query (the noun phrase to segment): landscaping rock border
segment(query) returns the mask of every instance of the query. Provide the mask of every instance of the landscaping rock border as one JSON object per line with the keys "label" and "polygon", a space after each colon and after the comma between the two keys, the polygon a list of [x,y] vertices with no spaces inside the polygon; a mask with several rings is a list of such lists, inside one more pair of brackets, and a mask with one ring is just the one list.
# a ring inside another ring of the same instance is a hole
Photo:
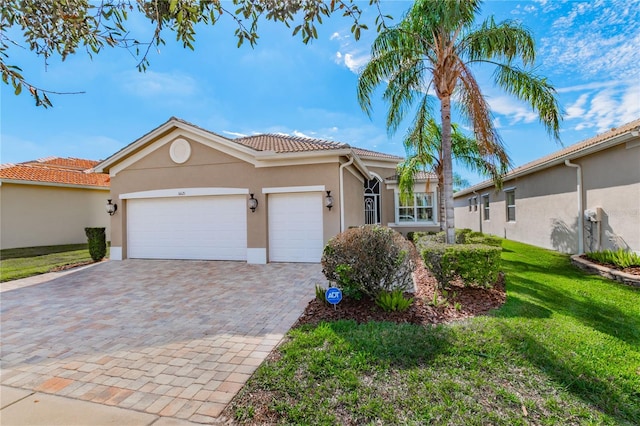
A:
{"label": "landscaping rock border", "polygon": [[624,272],[591,262],[583,258],[579,255],[572,255],[571,260],[572,264],[585,271],[592,274],[597,274],[606,278],[628,285],[640,288],[640,276],[629,274]]}

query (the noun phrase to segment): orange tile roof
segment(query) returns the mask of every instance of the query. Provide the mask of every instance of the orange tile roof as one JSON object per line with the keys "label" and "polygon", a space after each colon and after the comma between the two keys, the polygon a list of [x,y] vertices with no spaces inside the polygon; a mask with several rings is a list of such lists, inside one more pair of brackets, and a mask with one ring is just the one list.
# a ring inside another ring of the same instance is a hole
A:
{"label": "orange tile roof", "polygon": [[76,185],[103,187],[110,187],[110,179],[108,174],[98,173],[93,173],[92,168],[98,164],[98,161],[74,158],[70,158],[49,157],[43,159],[16,164],[4,164],[0,166],[0,179]]}

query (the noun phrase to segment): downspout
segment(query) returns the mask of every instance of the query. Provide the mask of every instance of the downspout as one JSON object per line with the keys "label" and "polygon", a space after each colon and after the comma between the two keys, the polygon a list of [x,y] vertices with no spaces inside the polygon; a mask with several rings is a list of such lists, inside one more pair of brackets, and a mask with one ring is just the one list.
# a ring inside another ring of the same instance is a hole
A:
{"label": "downspout", "polygon": [[578,200],[578,215],[577,219],[578,223],[578,254],[584,254],[584,219],[583,214],[584,210],[583,206],[582,181],[582,169],[580,165],[572,163],[566,158],[565,163],[566,166],[576,168],[577,178],[577,188],[576,188]]}
{"label": "downspout", "polygon": [[345,220],[344,197],[344,188],[343,169],[350,165],[354,162],[354,158],[352,155],[349,161],[340,165],[339,170],[339,180],[340,202],[340,232],[343,232],[345,227]]}

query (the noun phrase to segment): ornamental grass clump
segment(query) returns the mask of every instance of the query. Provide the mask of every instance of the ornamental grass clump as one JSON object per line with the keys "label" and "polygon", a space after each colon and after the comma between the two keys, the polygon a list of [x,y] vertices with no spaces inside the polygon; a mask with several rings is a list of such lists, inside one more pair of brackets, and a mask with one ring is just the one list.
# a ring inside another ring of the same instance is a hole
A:
{"label": "ornamental grass clump", "polygon": [[596,252],[590,252],[584,255],[589,259],[598,262],[615,266],[622,269],[632,267],[640,266],[640,255],[622,248],[615,251],[611,250],[607,250]]}
{"label": "ornamental grass clump", "polygon": [[381,292],[406,291],[413,288],[412,272],[414,268],[414,264],[409,255],[411,248],[410,243],[399,233],[389,228],[376,225],[368,225],[363,227],[349,229],[331,239],[325,247],[322,258],[323,273],[329,281],[334,282],[346,295],[358,299],[353,295],[365,295],[375,300]]}

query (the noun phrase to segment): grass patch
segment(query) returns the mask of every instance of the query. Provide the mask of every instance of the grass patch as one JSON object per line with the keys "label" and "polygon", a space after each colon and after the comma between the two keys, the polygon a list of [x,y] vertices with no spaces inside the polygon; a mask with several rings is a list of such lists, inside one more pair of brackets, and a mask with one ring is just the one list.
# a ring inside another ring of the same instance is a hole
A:
{"label": "grass patch", "polygon": [[53,269],[69,265],[78,264],[92,261],[89,253],[87,244],[75,244],[71,245],[47,246],[0,250],[0,282],[8,281],[18,279],[49,272]]}
{"label": "grass patch", "polygon": [[506,304],[490,315],[458,323],[428,327],[377,322],[359,325],[351,321],[324,323],[316,327],[306,326],[292,330],[276,358],[263,364],[230,407],[238,421],[253,423],[334,424],[372,423],[393,424],[502,424],[506,425],[635,424],[640,416],[640,291],[583,272],[571,266],[568,256],[506,240],[503,258],[508,296]]}

